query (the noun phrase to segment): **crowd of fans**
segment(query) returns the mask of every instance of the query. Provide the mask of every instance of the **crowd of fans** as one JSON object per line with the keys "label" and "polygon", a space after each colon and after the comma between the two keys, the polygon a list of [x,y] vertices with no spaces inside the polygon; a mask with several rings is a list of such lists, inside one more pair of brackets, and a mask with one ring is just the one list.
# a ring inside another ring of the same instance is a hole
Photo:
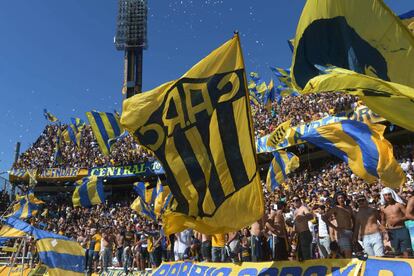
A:
{"label": "crowd of fans", "polygon": [[[133,270],[143,271],[147,268],[155,268],[163,261],[185,260],[223,262],[286,260],[302,260],[324,258],[342,258],[376,256],[394,257],[399,256],[407,257],[412,255],[412,247],[407,228],[411,226],[409,219],[414,219],[414,189],[413,185],[414,167],[414,153],[413,142],[402,146],[395,146],[395,154],[408,178],[406,184],[395,191],[385,189],[379,182],[369,184],[355,176],[345,163],[332,160],[317,168],[313,169],[305,165],[298,171],[289,175],[287,182],[272,192],[267,191],[263,182],[263,189],[265,197],[265,215],[261,220],[237,232],[210,236],[202,234],[190,229],[167,237],[163,234],[162,221],[153,222],[140,216],[129,207],[135,197],[132,193],[123,193],[122,198],[108,198],[106,203],[90,208],[72,207],[69,194],[61,194],[51,199],[43,199],[46,203],[43,210],[35,217],[31,219],[31,223],[43,229],[76,239],[86,250],[87,272],[99,272],[106,271],[112,266],[121,268],[127,273]],[[29,242],[28,250],[35,250]]]}
{"label": "crowd of fans", "polygon": [[[103,166],[126,165],[141,162],[154,160],[154,157],[137,144],[133,139],[131,135],[127,135],[119,139],[112,145],[110,154],[107,156],[101,153],[99,146],[93,134],[91,127],[87,124],[81,131],[81,137],[79,146],[70,141],[68,142],[63,139],[57,134],[64,131],[67,127],[66,125],[47,125],[43,132],[37,140],[28,150],[21,154],[17,162],[13,164],[13,168],[24,169],[42,169],[54,167],[81,168],[87,168]],[[57,150],[60,152],[61,160],[57,160],[56,155]]]}
{"label": "crowd of fans", "polygon": [[[134,269],[142,271],[146,268],[157,267],[162,261],[185,260],[223,262],[286,260],[302,260],[322,258],[341,258],[375,256],[412,256],[412,247],[407,228],[411,225],[409,220],[414,219],[414,199],[413,195],[414,157],[413,141],[404,145],[394,146],[394,153],[407,176],[406,184],[395,191],[385,189],[380,183],[367,183],[354,175],[346,164],[334,159],[312,168],[310,164],[302,164],[298,171],[290,174],[286,182],[272,192],[267,191],[263,182],[266,211],[261,220],[237,232],[210,236],[189,229],[166,238],[162,229],[162,221],[153,222],[138,215],[130,206],[134,198],[133,193],[124,193],[122,200],[111,198],[104,204],[89,208],[72,207],[69,195],[62,194],[52,199],[45,200],[44,210],[30,221],[38,227],[76,239],[86,250],[86,271],[105,271],[111,266],[121,267],[127,273]],[[279,124],[290,118],[293,126],[354,108],[357,99],[343,94],[323,94],[294,97],[284,97],[280,105],[275,103],[271,112],[261,107],[253,107],[255,135],[259,137],[269,133]],[[59,166],[88,168],[89,167],[136,163],[154,158],[133,141],[129,135],[116,143],[108,157],[102,155],[89,125],[82,129],[82,137],[80,146],[64,142],[61,147],[63,161]],[[54,155],[56,147],[58,128],[63,130],[65,126],[49,125],[35,143],[14,164],[14,168],[44,168],[56,166]],[[29,242],[28,250],[34,250]]]}
{"label": "crowd of fans", "polygon": [[[67,127],[66,125],[47,125],[44,131],[33,145],[21,155],[17,162],[13,164],[13,168],[26,169],[41,169],[55,167],[88,168],[100,166],[104,166],[125,165],[153,159],[153,156],[137,144],[130,134],[117,141],[111,148],[109,157],[102,154],[90,126],[85,126],[81,132],[79,147],[72,142],[65,142],[63,138],[58,139],[58,133],[62,133]],[[270,133],[281,123],[285,121],[289,118],[292,119],[292,125],[296,125],[323,118],[323,117],[352,109],[356,102],[355,97],[340,93],[328,93],[324,94],[312,94],[294,97],[290,96],[283,97],[282,101],[279,105],[274,101],[272,111],[268,111],[262,106],[252,106],[253,119],[256,139]],[[58,147],[61,152],[62,159],[59,163],[55,157]],[[59,140],[59,147],[56,146]]]}

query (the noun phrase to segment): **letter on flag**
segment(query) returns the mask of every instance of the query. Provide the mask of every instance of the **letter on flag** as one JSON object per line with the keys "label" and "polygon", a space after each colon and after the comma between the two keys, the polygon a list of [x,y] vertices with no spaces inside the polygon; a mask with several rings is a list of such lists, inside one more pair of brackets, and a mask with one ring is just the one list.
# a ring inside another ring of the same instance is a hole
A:
{"label": "letter on flag", "polygon": [[347,69],[384,80],[414,87],[414,70],[412,70],[414,62],[414,38],[408,29],[401,23],[399,18],[386,6],[382,0],[320,0],[316,1],[307,1],[301,15],[296,32],[294,52],[292,62],[291,71],[292,83],[299,92],[303,89],[308,81],[320,73],[314,65],[326,66],[330,65]]}
{"label": "letter on flag", "polygon": [[79,186],[76,187],[72,197],[73,206],[91,207],[91,206],[99,204],[104,203],[105,199],[104,189],[102,179],[94,175],[86,177],[76,182]]}
{"label": "letter on flag", "polygon": [[325,150],[341,159],[348,164],[351,170],[359,177],[368,182],[372,182],[379,178],[387,187],[397,188],[406,182],[405,174],[394,157],[392,145],[382,136],[386,126],[379,124],[368,125],[364,123],[353,120],[343,120],[343,121],[323,126],[313,129],[301,136],[302,139]]}
{"label": "letter on flag", "polygon": [[287,175],[295,170],[299,167],[299,158],[293,153],[280,150],[272,153],[274,157],[269,167],[269,170],[267,175],[266,184],[269,191],[273,191],[277,187],[284,183],[287,177]]}
{"label": "letter on flag", "polygon": [[109,156],[110,150],[109,140],[113,139],[121,135],[123,129],[120,124],[118,117],[111,113],[93,111],[85,113],[91,126],[94,135],[103,154]]}
{"label": "letter on flag", "polygon": [[267,145],[268,147],[277,148],[278,146],[284,139],[288,130],[289,130],[291,122],[291,120],[289,120],[282,123],[270,134],[268,139],[267,140]]}
{"label": "letter on flag", "polygon": [[190,227],[205,234],[224,233],[238,230],[262,217],[264,206],[263,196],[257,166],[251,120],[246,77],[238,34],[236,36],[211,53],[192,68],[179,79],[164,84],[148,92],[139,94],[124,101],[121,123],[135,138],[139,143],[153,151],[162,164],[166,172],[167,182],[173,194],[172,207],[163,214],[164,228],[167,234],[175,233]]}

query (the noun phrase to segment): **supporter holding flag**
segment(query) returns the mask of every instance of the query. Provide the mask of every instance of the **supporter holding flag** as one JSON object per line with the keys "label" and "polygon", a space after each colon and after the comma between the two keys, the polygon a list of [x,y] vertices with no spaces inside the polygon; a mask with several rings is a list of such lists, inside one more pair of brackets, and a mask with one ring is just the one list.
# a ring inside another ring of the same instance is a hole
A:
{"label": "supporter holding flag", "polygon": [[76,182],[79,186],[76,187],[72,197],[73,207],[80,206],[89,208],[94,205],[100,204],[105,202],[105,197],[103,183],[103,179],[93,175],[92,176],[86,177]]}

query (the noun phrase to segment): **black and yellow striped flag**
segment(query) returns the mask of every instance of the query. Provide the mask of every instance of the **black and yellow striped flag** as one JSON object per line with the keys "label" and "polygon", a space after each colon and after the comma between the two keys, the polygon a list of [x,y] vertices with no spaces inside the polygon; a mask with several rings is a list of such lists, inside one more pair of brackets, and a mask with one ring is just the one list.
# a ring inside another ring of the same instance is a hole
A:
{"label": "black and yellow striped flag", "polygon": [[244,64],[238,34],[235,37],[224,44],[198,63],[179,79],[164,84],[148,92],[136,95],[124,101],[121,123],[135,138],[139,143],[153,151],[161,162],[166,172],[167,182],[173,194],[173,200],[170,207],[163,215],[164,228],[167,234],[179,232],[186,228],[192,228],[205,234],[224,233],[238,230],[262,217],[264,209],[263,193],[257,168]]}

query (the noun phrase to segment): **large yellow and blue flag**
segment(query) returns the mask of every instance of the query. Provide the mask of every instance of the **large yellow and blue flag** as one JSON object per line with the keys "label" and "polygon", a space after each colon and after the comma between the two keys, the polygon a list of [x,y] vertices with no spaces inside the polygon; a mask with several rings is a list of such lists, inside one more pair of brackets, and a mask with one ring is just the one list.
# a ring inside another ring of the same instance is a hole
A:
{"label": "large yellow and blue flag", "polygon": [[153,209],[144,199],[139,196],[138,196],[131,205],[131,209],[135,210],[137,213],[146,218],[151,220],[156,221],[156,216]]}
{"label": "large yellow and blue flag", "polygon": [[12,238],[28,236],[32,234],[33,230],[33,226],[13,216],[2,221],[3,226],[1,227],[0,232],[0,237],[5,238]]}
{"label": "large yellow and blue flag", "polygon": [[93,175],[93,176],[86,177],[76,182],[79,186],[76,187],[72,197],[73,206],[91,207],[91,206],[103,203],[105,202],[105,196],[104,192],[103,179]]}
{"label": "large yellow and blue flag", "polygon": [[287,175],[295,170],[299,167],[299,158],[294,154],[290,152],[280,150],[273,152],[273,159],[270,164],[266,180],[266,184],[269,191],[272,191],[279,186],[284,183],[287,178]]}
{"label": "large yellow and blue flag", "polygon": [[51,113],[46,110],[48,109],[44,109],[43,111],[45,119],[49,121],[50,122],[54,123],[59,121],[59,119]]}
{"label": "large yellow and blue flag", "polygon": [[317,67],[325,74],[318,76],[310,80],[304,89],[302,93],[342,92],[357,96],[373,111],[394,124],[405,128],[414,132],[414,124],[412,118],[414,118],[414,88],[391,82],[387,82],[383,80],[340,68],[326,68],[319,66]]}
{"label": "large yellow and blue flag", "polygon": [[109,140],[120,136],[123,131],[123,127],[119,124],[119,118],[112,113],[100,112],[94,111],[86,112],[86,115],[91,126],[94,135],[103,154],[109,156],[110,150]]}
{"label": "large yellow and blue flag", "polygon": [[133,135],[137,142],[154,152],[166,172],[166,181],[173,195],[171,207],[162,216],[166,234],[177,233],[189,227],[206,234],[225,233],[238,230],[262,217],[264,210],[263,192],[258,171],[244,64],[238,34],[235,37],[224,44],[194,66],[179,79],[164,84],[148,92],[138,94],[124,101],[121,122],[124,127]]}
{"label": "large yellow and blue flag", "polygon": [[32,191],[30,191],[26,194],[21,196],[17,196],[16,199],[17,203],[13,206],[13,212],[8,216],[12,216],[21,219],[27,219],[32,217],[36,215],[41,208],[41,205],[45,203],[44,202],[36,198]]}
{"label": "large yellow and blue flag", "polygon": [[327,66],[331,65],[347,69],[384,80],[409,86],[414,88],[414,73],[412,69],[414,62],[414,37],[395,14],[388,8],[382,0],[320,0],[316,1],[307,1],[303,10],[298,24],[294,41],[294,50],[291,69],[292,82],[296,90],[300,91],[304,88],[308,81],[320,73],[315,65]]}
{"label": "large yellow and blue flag", "polygon": [[373,182],[379,178],[385,186],[396,188],[405,183],[406,177],[398,162],[394,159],[392,145],[382,136],[386,126],[379,124],[374,124],[370,125],[354,120],[344,120],[339,122],[311,129],[300,137],[306,141],[329,152],[347,163],[354,174],[368,182]]}
{"label": "large yellow and blue flag", "polygon": [[80,244],[66,237],[42,230],[34,228],[33,233],[36,243],[37,252],[42,263],[48,267],[48,275],[54,276],[77,275],[81,276],[84,275],[85,265],[85,251]]}

